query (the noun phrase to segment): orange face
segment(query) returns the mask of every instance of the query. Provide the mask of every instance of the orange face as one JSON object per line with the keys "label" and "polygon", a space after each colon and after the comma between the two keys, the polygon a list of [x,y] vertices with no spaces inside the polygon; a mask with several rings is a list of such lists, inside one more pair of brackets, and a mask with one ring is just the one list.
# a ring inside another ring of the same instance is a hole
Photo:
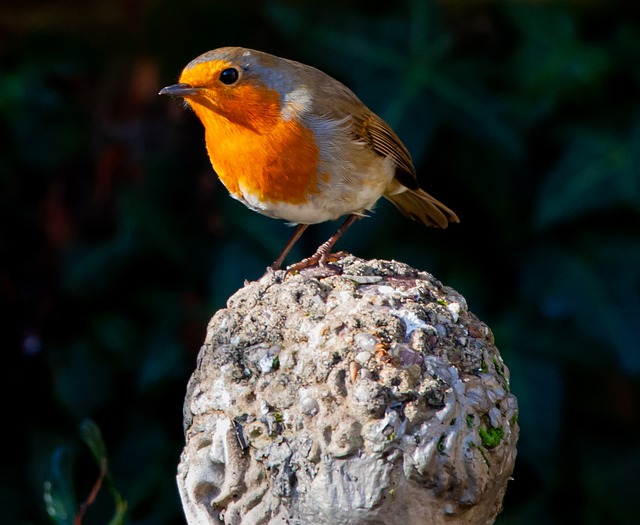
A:
{"label": "orange face", "polygon": [[[192,106],[201,119],[203,109],[211,111],[238,125],[261,133],[277,124],[280,113],[280,97],[277,91],[269,89],[261,83],[259,78],[254,77],[244,78],[242,68],[222,60],[206,61],[184,70],[181,75],[179,81],[194,87],[204,88],[199,96],[191,98]],[[228,81],[232,80],[235,73],[237,80],[230,84],[225,84],[221,78],[231,77]],[[222,72],[228,72],[225,76]]]}
{"label": "orange face", "polygon": [[319,153],[313,133],[294,118],[282,116],[283,98],[278,90],[268,87],[264,79],[265,72],[264,65],[260,68],[246,68],[226,60],[214,59],[206,61],[194,61],[181,74],[180,83],[196,88],[184,96],[204,125],[207,148],[211,162],[221,180],[233,195],[240,198],[248,194],[262,202],[283,202],[294,204],[306,202],[309,195],[317,191],[317,169]]}

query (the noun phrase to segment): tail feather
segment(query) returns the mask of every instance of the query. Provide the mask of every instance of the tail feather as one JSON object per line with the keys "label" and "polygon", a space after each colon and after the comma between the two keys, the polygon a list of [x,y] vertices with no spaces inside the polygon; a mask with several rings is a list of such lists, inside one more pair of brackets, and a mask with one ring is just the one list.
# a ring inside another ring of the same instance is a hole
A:
{"label": "tail feather", "polygon": [[384,196],[392,202],[401,213],[410,219],[421,222],[428,226],[442,228],[446,228],[449,223],[458,223],[459,219],[455,213],[439,201],[421,189],[412,190],[408,189],[403,192]]}

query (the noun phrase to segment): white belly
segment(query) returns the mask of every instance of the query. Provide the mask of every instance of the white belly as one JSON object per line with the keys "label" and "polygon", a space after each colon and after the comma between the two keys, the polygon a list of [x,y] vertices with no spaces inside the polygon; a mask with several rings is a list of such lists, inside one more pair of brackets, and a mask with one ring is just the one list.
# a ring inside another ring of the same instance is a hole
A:
{"label": "white belly", "polygon": [[263,202],[245,188],[239,187],[241,195],[233,195],[252,210],[273,218],[282,219],[295,224],[313,224],[334,220],[352,213],[360,214],[372,209],[377,200],[382,196],[393,178],[395,165],[391,159],[382,157],[367,150],[367,162],[359,161],[358,166],[366,168],[358,173],[351,162],[344,164],[325,182],[320,182],[318,192],[309,194],[306,202],[294,204],[282,202]]}

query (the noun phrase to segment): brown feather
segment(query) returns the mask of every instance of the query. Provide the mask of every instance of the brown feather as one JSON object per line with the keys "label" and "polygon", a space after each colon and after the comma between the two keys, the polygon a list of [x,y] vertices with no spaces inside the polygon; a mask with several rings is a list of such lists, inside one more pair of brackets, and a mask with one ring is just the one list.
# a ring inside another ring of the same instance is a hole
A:
{"label": "brown feather", "polygon": [[415,190],[409,189],[403,192],[385,196],[388,200],[392,202],[401,213],[410,219],[421,222],[428,226],[446,228],[450,222],[458,223],[459,219],[455,213],[439,201],[421,189]]}
{"label": "brown feather", "polygon": [[313,74],[321,77],[313,84],[317,91],[314,100],[314,113],[328,115],[336,119],[340,119],[350,114],[354,139],[368,144],[372,150],[384,157],[389,157],[393,159],[396,165],[396,172],[395,177],[399,183],[408,188],[413,189],[419,188],[415,170],[410,153],[399,138],[388,124],[364,105],[350,89],[338,81],[317,70],[313,70]]}
{"label": "brown feather", "polygon": [[360,138],[369,143],[374,151],[383,156],[392,158],[396,164],[395,180],[400,185],[408,189],[398,193],[394,192],[384,196],[395,205],[402,214],[409,218],[423,223],[428,226],[446,228],[450,222],[459,222],[457,215],[446,206],[420,188],[417,180],[416,173],[410,154],[404,145],[390,127],[381,119],[371,112],[364,118],[355,116],[356,131]]}
{"label": "brown feather", "polygon": [[396,164],[396,178],[402,185],[412,189],[418,189],[419,187],[416,175],[416,171],[410,154],[404,145],[387,123],[373,113],[369,112],[369,114],[361,115],[354,115],[354,122],[356,133],[360,139],[365,141],[371,146],[374,151],[382,156],[392,158]]}

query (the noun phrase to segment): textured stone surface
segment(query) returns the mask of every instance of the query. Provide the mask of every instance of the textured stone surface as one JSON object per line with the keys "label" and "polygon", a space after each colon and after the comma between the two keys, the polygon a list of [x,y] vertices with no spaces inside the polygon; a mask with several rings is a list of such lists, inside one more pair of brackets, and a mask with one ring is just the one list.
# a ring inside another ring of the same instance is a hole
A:
{"label": "textured stone surface", "polygon": [[178,484],[189,524],[397,524],[492,523],[499,510],[515,460],[517,433],[517,401],[509,391],[509,374],[493,342],[492,332],[469,311],[464,298],[426,273],[392,261],[364,261],[350,256],[336,263],[343,274],[317,278],[314,270],[282,279],[283,272],[271,273],[239,290],[211,320],[197,366],[189,384],[185,405],[186,442],[178,472]]}

